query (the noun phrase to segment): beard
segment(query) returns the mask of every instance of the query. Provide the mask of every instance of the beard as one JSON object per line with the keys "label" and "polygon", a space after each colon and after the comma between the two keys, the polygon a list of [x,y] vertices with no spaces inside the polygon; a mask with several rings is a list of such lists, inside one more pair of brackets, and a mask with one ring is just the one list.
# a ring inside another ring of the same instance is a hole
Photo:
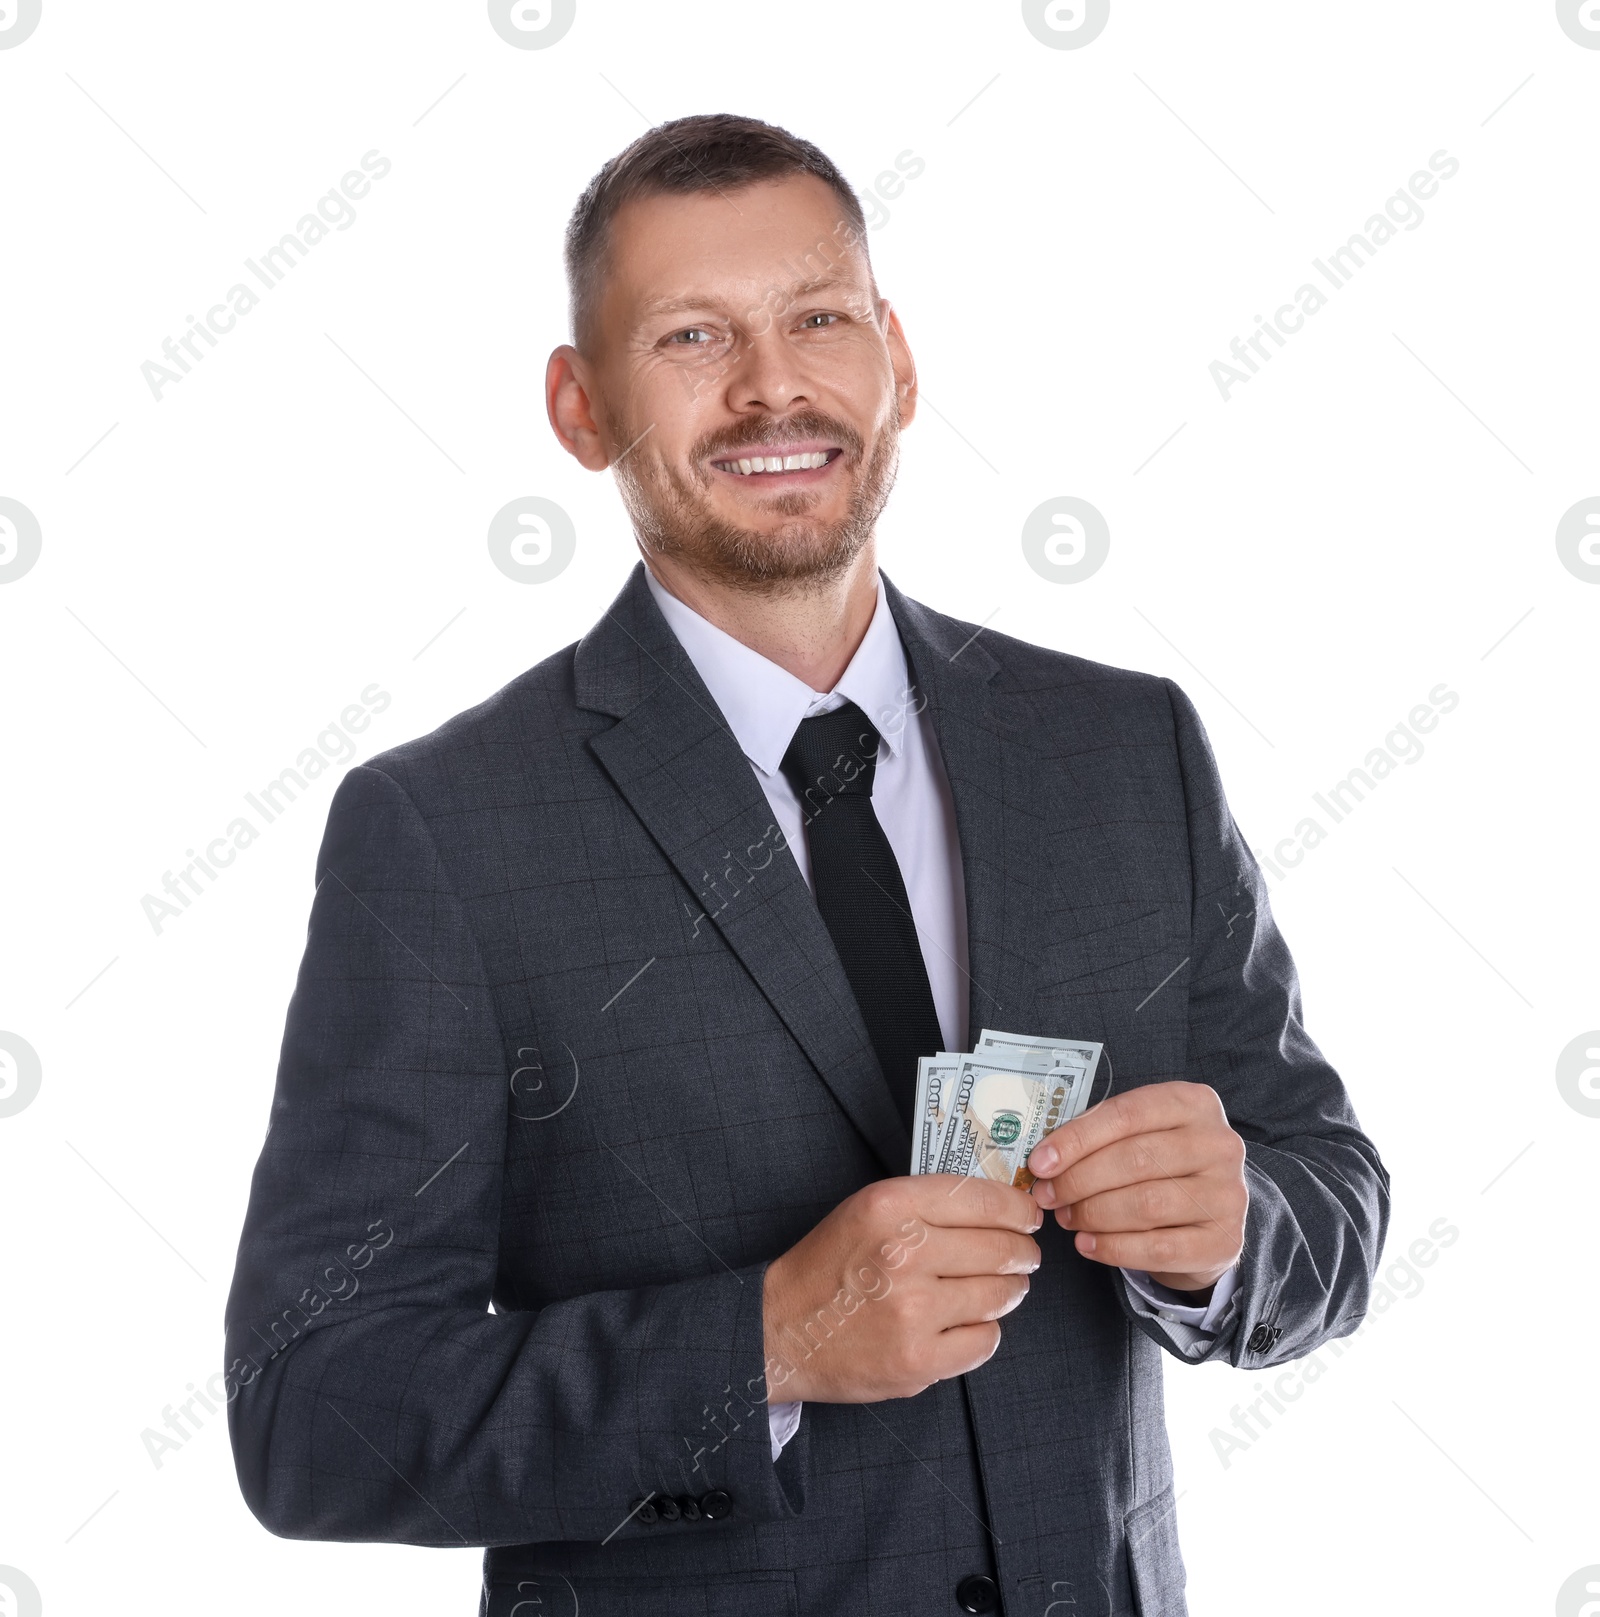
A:
{"label": "beard", "polygon": [[[750,418],[734,428],[707,435],[692,446],[688,457],[691,473],[646,455],[626,454],[612,466],[618,487],[643,550],[679,561],[709,581],[753,593],[767,594],[829,583],[845,573],[870,540],[897,473],[900,412],[896,396],[893,418],[864,459],[865,440],[850,424],[812,408],[777,419],[770,416]],[[845,472],[856,477],[845,514],[835,522],[819,522],[810,514],[822,497],[812,490],[796,490],[771,496],[765,508],[784,520],[764,529],[748,528],[721,519],[711,509],[712,459],[733,459],[754,450],[774,449],[805,438],[821,438],[838,445]],[[607,412],[607,426],[614,442],[633,445],[640,438]]]}

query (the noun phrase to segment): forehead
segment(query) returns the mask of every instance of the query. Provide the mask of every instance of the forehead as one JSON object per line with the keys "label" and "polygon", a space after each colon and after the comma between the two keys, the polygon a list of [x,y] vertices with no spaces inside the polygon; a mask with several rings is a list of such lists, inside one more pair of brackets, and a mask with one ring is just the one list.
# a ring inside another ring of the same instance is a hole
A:
{"label": "forehead", "polygon": [[866,256],[832,188],[812,175],[800,174],[730,189],[683,195],[656,195],[625,202],[611,222],[604,303],[609,318],[630,325],[694,308],[754,307],[774,289],[787,293],[818,282],[837,283],[841,290],[869,293],[871,278]]}

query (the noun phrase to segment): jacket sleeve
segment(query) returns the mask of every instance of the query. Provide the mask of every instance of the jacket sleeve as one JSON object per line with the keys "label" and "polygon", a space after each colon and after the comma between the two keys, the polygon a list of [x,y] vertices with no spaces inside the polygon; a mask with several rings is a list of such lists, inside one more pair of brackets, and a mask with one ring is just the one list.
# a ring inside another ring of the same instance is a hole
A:
{"label": "jacket sleeve", "polygon": [[1187,1077],[1217,1090],[1231,1125],[1246,1142],[1245,1171],[1250,1200],[1229,1328],[1183,1352],[1153,1321],[1140,1317],[1117,1288],[1128,1316],[1164,1348],[1190,1363],[1222,1358],[1237,1367],[1257,1368],[1303,1356],[1328,1339],[1353,1333],[1365,1314],[1389,1218],[1389,1178],[1376,1150],[1363,1132],[1341,1081],[1303,1027],[1299,983],[1292,959],[1272,917],[1264,877],[1228,809],[1211,747],[1194,706],[1178,686],[1167,680],[1187,813],[1192,879],[1191,957],[1186,975],[1188,998]]}
{"label": "jacket sleeve", "polygon": [[427,826],[401,787],[380,769],[356,767],[338,787],[321,849],[307,945],[288,1015],[268,1132],[253,1182],[227,1314],[227,1395],[236,1468],[247,1505],[268,1529],[285,1537],[443,1545],[603,1539],[649,1532],[629,1512],[644,1495],[729,1495],[732,1519],[780,1519],[799,1508],[776,1478],[766,1420],[749,1412],[763,1398],[762,1264],[730,1272],[707,1257],[705,1275],[666,1285],[577,1295],[532,1312],[492,1313],[509,1095],[507,1064],[484,964]]}

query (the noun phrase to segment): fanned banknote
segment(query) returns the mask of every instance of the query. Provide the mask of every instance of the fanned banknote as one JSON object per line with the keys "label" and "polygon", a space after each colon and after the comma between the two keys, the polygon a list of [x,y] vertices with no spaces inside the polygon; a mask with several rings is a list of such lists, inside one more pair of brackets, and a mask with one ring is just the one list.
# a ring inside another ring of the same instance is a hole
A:
{"label": "fanned banknote", "polygon": [[[1043,1039],[983,1029],[975,1053],[1003,1052],[1008,1058],[1020,1061],[1025,1072],[1047,1071],[1056,1066],[1079,1065],[1086,1067],[1091,1085],[1103,1046],[1093,1041]],[[990,1059],[998,1059],[997,1055],[990,1055]]]}
{"label": "fanned banknote", "polygon": [[919,1059],[914,1130],[912,1174],[933,1173],[944,1123],[948,1114],[948,1096],[952,1090],[959,1067],[959,1057],[942,1054]]}
{"label": "fanned banknote", "polygon": [[944,1173],[985,1178],[1027,1189],[1034,1182],[1025,1162],[1040,1139],[1087,1109],[1102,1046],[1092,1041],[1035,1038],[984,1029],[976,1050],[968,1055],[943,1052],[919,1061],[911,1174]]}

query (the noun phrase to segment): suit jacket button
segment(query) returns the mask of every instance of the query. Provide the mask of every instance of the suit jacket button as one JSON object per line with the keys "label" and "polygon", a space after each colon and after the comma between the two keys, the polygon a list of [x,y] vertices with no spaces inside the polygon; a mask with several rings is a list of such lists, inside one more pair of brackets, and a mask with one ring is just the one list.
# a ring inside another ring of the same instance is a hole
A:
{"label": "suit jacket button", "polygon": [[675,1522],[679,1520],[681,1515],[680,1508],[676,1500],[670,1496],[662,1495],[659,1499],[658,1509],[661,1520],[668,1522]]}
{"label": "suit jacket button", "polygon": [[1247,1341],[1247,1346],[1250,1351],[1260,1353],[1266,1351],[1274,1339],[1272,1329],[1263,1323],[1257,1325],[1252,1331]]}
{"label": "suit jacket button", "polygon": [[699,1503],[693,1496],[687,1495],[678,1496],[677,1503],[683,1519],[688,1522],[695,1522],[701,1519],[702,1513]]}
{"label": "suit jacket button", "polygon": [[726,1490],[714,1489],[701,1496],[699,1506],[702,1513],[708,1520],[718,1520],[730,1515],[732,1504],[731,1496]]}
{"label": "suit jacket button", "polygon": [[646,1526],[653,1525],[659,1520],[659,1513],[654,1503],[649,1500],[635,1501],[632,1513],[634,1517],[640,1524]]}
{"label": "suit jacket button", "polygon": [[1000,1608],[998,1588],[993,1580],[986,1575],[976,1574],[962,1579],[955,1588],[955,1597],[960,1610],[965,1613],[978,1614],[997,1612]]}

